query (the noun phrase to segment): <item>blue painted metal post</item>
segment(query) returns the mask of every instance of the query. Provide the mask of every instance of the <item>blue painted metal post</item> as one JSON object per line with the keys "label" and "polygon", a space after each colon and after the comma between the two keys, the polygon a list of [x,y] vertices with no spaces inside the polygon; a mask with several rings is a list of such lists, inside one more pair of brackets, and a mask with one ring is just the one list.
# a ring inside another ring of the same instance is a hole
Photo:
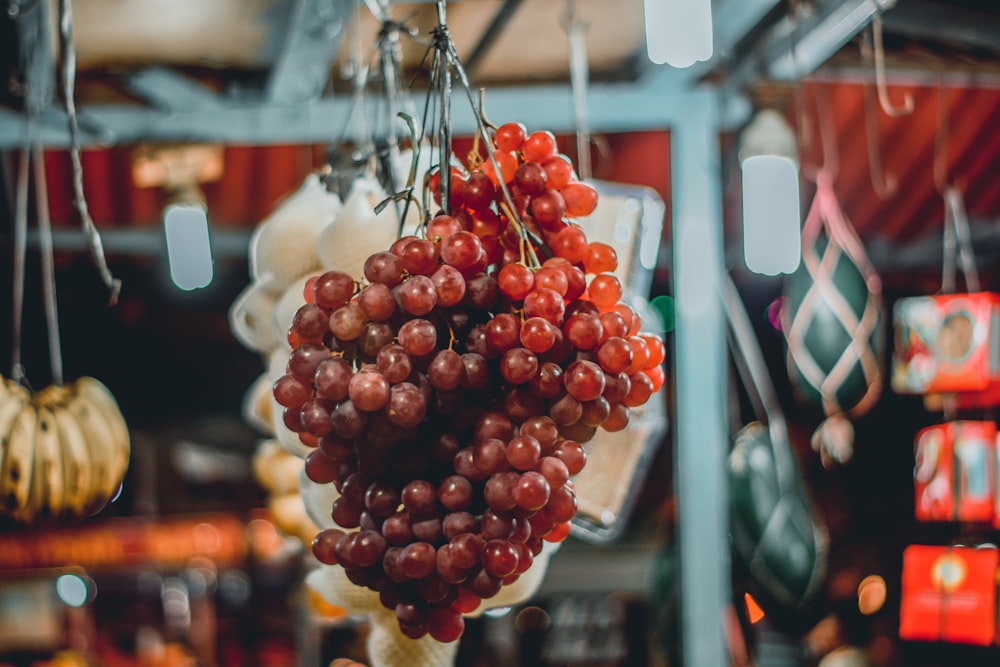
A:
{"label": "blue painted metal post", "polygon": [[682,654],[684,667],[723,667],[729,664],[723,621],[724,610],[730,599],[730,566],[728,536],[727,481],[724,464],[728,449],[725,322],[720,297],[723,256],[717,94],[711,89],[699,89],[684,96],[684,112],[671,127],[671,174],[674,286],[677,314],[675,337],[676,452],[675,465],[680,565]]}

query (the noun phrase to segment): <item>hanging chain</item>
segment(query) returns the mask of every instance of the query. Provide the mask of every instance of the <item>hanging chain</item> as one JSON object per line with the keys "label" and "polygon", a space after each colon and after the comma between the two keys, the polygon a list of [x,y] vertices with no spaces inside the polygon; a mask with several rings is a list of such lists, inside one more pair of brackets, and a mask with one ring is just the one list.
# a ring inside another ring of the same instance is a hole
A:
{"label": "hanging chain", "polygon": [[441,192],[441,204],[445,213],[450,215],[451,209],[450,203],[451,185],[451,131],[450,102],[452,85],[450,59],[447,55],[451,47],[452,43],[446,22],[446,0],[437,0],[437,8],[438,22],[434,32],[436,48],[445,56],[438,59],[440,69],[439,73],[440,99],[439,156],[439,185]]}
{"label": "hanging chain", "polygon": [[107,264],[100,234],[90,215],[84,193],[83,180],[83,171],[80,154],[79,130],[75,102],[76,56],[72,28],[72,0],[60,0],[60,13],[59,18],[65,105],[68,118],[71,143],[70,153],[72,165],[75,205],[80,215],[83,228],[89,238],[92,255],[104,283],[110,291],[109,304],[114,305],[117,301],[121,287],[121,281],[113,276]]}

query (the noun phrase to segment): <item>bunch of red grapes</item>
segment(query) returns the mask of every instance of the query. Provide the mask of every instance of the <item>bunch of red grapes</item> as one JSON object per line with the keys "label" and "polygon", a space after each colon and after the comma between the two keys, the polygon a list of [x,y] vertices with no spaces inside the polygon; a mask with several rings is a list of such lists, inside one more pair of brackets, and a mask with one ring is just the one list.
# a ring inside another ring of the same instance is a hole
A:
{"label": "bunch of red grapes", "polygon": [[[448,208],[425,224],[422,236],[408,236],[366,259],[363,281],[336,269],[310,279],[288,335],[292,348],[286,372],[272,387],[287,426],[314,449],[305,460],[306,475],[317,484],[334,483],[340,495],[331,508],[338,529],[321,530],[312,544],[313,553],[321,563],[343,566],[350,581],[378,592],[383,606],[395,611],[402,633],[415,638],[428,634],[440,641],[454,641],[464,632],[463,616],[526,572],[546,541],[564,540],[578,505],[571,478],[585,467],[585,444],[600,427],[612,432],[627,427],[631,408],[644,404],[663,383],[664,344],[659,337],[641,332],[640,316],[622,300],[615,250],[605,243],[589,242],[581,228],[566,219],[591,214],[598,200],[592,186],[576,181],[570,160],[558,153],[551,132],[526,133],[520,124],[509,123],[496,129],[494,160],[470,157],[470,172],[452,169]],[[440,200],[439,180],[434,174],[426,186]]]}

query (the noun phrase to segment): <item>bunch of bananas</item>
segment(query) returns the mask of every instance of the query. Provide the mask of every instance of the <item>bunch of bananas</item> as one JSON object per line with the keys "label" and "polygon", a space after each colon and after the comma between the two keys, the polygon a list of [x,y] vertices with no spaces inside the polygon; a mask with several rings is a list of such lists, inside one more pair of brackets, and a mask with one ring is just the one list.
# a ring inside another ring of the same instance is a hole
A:
{"label": "bunch of bananas", "polygon": [[91,377],[84,377],[64,385],[51,385],[33,394],[15,381],[0,377],[0,514],[26,524],[41,519],[69,516],[87,516],[103,508],[117,492],[126,473],[130,456],[129,432],[116,400],[104,384]]}

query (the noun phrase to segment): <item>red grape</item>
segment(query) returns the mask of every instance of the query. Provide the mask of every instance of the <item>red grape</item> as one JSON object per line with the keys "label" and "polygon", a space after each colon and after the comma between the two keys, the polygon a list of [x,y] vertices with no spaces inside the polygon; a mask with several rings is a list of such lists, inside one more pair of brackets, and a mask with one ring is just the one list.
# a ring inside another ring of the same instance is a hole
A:
{"label": "red grape", "polygon": [[589,361],[576,361],[567,368],[564,378],[564,384],[568,393],[581,402],[594,400],[601,395],[605,386],[605,374],[599,365]]}
{"label": "red grape", "polygon": [[511,313],[499,313],[488,322],[485,329],[486,341],[490,349],[496,352],[504,352],[514,347],[519,341],[521,324],[517,316]]}
{"label": "red grape", "polygon": [[561,194],[554,190],[546,190],[545,192],[533,198],[530,204],[532,219],[545,229],[553,230],[558,227],[566,213],[566,204]]}
{"label": "red grape", "polygon": [[559,154],[545,160],[542,165],[546,172],[547,176],[548,186],[553,189],[560,190],[576,178],[571,161],[565,155]]}
{"label": "red grape", "polygon": [[566,215],[569,217],[582,217],[590,215],[595,209],[597,205],[598,196],[596,190],[591,186],[585,183],[577,182],[568,184],[559,191],[563,197],[566,203]]}
{"label": "red grape", "polygon": [[618,260],[616,251],[612,246],[599,242],[590,242],[586,255],[583,260],[587,273],[596,274],[615,271],[618,266]]}
{"label": "red grape", "polygon": [[565,296],[568,288],[568,280],[566,274],[560,267],[554,266],[544,266],[536,272],[534,277],[536,288],[546,288],[554,290],[562,296]]}
{"label": "red grape", "polygon": [[582,445],[575,441],[569,440],[563,440],[554,453],[554,456],[562,461],[566,466],[571,477],[577,474],[584,468],[586,461],[586,452]]}
{"label": "red grape", "polygon": [[538,317],[530,317],[521,326],[519,335],[521,344],[526,348],[537,354],[541,354],[551,349],[555,342],[556,330],[554,325],[545,319]]}
{"label": "red grape", "polygon": [[600,365],[607,373],[618,374],[629,369],[633,361],[633,348],[629,341],[621,337],[613,336],[604,341],[597,350],[597,359]]}
{"label": "red grape", "polygon": [[436,549],[430,543],[417,541],[403,547],[399,563],[401,571],[410,579],[420,579],[427,576],[436,569]]}
{"label": "red grape", "polygon": [[465,205],[474,210],[481,210],[485,209],[493,202],[495,195],[495,187],[489,176],[482,171],[474,171],[469,176],[463,189],[463,197]]}
{"label": "red grape", "polygon": [[431,353],[437,345],[437,330],[429,320],[417,318],[407,321],[400,327],[397,336],[399,343],[408,354],[414,357],[420,357]]}
{"label": "red grape", "polygon": [[400,257],[388,251],[374,253],[364,263],[364,276],[371,283],[382,283],[389,287],[394,286],[402,281],[403,269],[403,264]]}
{"label": "red grape", "polygon": [[637,373],[645,368],[647,364],[649,354],[647,345],[644,338],[637,336],[631,336],[628,341],[632,351],[632,360],[630,365],[628,366],[627,371],[630,375]]}
{"label": "red grape", "polygon": [[514,438],[509,442],[506,448],[506,457],[508,462],[513,468],[524,471],[533,469],[538,463],[541,457],[541,446],[537,440],[530,436],[523,435]]}
{"label": "red grape", "polygon": [[542,166],[534,162],[525,162],[518,167],[514,175],[514,182],[523,193],[530,196],[540,195],[546,191],[546,186],[547,176],[545,171]]}
{"label": "red grape", "polygon": [[513,573],[517,566],[518,553],[513,544],[506,540],[495,539],[485,543],[482,550],[482,561],[484,569],[492,576],[499,578]]}
{"label": "red grape", "polygon": [[536,355],[526,348],[516,347],[505,351],[501,359],[500,372],[504,379],[512,384],[524,384],[534,377],[538,369],[538,360]]}
{"label": "red grape", "polygon": [[435,509],[437,500],[436,495],[437,495],[435,486],[426,480],[415,480],[406,484],[403,488],[400,494],[401,501],[405,508],[413,515],[419,516],[427,514]]}
{"label": "red grape", "polygon": [[292,327],[299,335],[306,339],[320,339],[327,329],[330,315],[329,311],[314,303],[307,303],[300,307],[295,314],[293,318]]}
{"label": "red grape", "polygon": [[312,343],[306,343],[294,349],[290,354],[287,369],[294,378],[305,384],[311,384],[317,368],[322,361],[330,357],[330,353],[323,345]]}
{"label": "red grape", "polygon": [[509,298],[516,301],[523,300],[532,290],[534,286],[534,273],[524,265],[520,263],[506,264],[500,271],[497,278],[499,287],[502,293]]}
{"label": "red grape", "polygon": [[454,233],[444,239],[441,245],[441,259],[446,263],[460,270],[467,269],[475,264],[483,250],[479,237],[468,231],[462,230]]}
{"label": "red grape", "polygon": [[323,308],[334,309],[348,302],[355,292],[356,284],[353,278],[348,273],[337,270],[330,270],[318,276],[314,284],[315,303]]}
{"label": "red grape", "polygon": [[353,341],[359,337],[367,320],[364,310],[356,303],[351,302],[340,307],[332,312],[329,322],[329,327],[332,333],[341,341]]}
{"label": "red grape", "polygon": [[584,261],[588,255],[589,247],[585,234],[581,228],[574,225],[570,225],[557,232],[549,244],[556,256],[563,258],[574,264]]}
{"label": "red grape", "polygon": [[653,382],[651,378],[644,373],[640,372],[629,376],[631,385],[628,393],[622,401],[623,404],[629,407],[637,407],[646,403],[653,392]]}
{"label": "red grape", "polygon": [[298,407],[311,397],[313,391],[310,384],[299,380],[290,374],[286,374],[275,381],[272,387],[275,400],[284,407]]}
{"label": "red grape", "polygon": [[[518,158],[511,152],[502,150],[498,150],[493,153],[493,157],[500,169],[501,175],[504,183],[509,183],[513,178],[518,166]],[[493,160],[487,159],[483,166],[483,170],[492,183],[498,186],[500,181],[497,177],[493,164]]]}
{"label": "red grape", "polygon": [[457,475],[451,475],[442,480],[437,491],[439,500],[442,506],[453,512],[463,510],[469,506],[472,500],[472,486],[468,479]]}
{"label": "red grape", "polygon": [[565,310],[565,306],[562,296],[556,291],[546,288],[537,288],[524,298],[524,312],[526,317],[541,317],[561,327]]}
{"label": "red grape", "polygon": [[618,278],[612,274],[604,273],[596,276],[592,279],[588,287],[588,293],[590,300],[594,302],[597,306],[604,308],[616,305],[622,297],[622,287]]}
{"label": "red grape", "polygon": [[421,423],[426,415],[427,402],[420,390],[414,385],[408,382],[403,382],[392,386],[389,404],[387,408],[387,415],[392,423],[405,428],[413,427]]}
{"label": "red grape", "polygon": [[414,239],[403,248],[401,256],[405,270],[414,275],[426,275],[432,273],[438,265],[439,253],[438,246],[428,239]]}
{"label": "red grape", "polygon": [[431,312],[437,303],[437,293],[434,282],[428,277],[424,275],[414,275],[396,288],[401,305],[406,312],[412,315],[421,316]]}
{"label": "red grape", "polygon": [[526,138],[526,129],[521,123],[509,122],[498,127],[495,133],[494,142],[498,149],[507,152],[520,150]]}
{"label": "red grape", "polygon": [[523,156],[525,161],[541,163],[555,155],[557,150],[556,140],[553,134],[547,131],[537,131],[530,134],[525,140],[521,150]]}

